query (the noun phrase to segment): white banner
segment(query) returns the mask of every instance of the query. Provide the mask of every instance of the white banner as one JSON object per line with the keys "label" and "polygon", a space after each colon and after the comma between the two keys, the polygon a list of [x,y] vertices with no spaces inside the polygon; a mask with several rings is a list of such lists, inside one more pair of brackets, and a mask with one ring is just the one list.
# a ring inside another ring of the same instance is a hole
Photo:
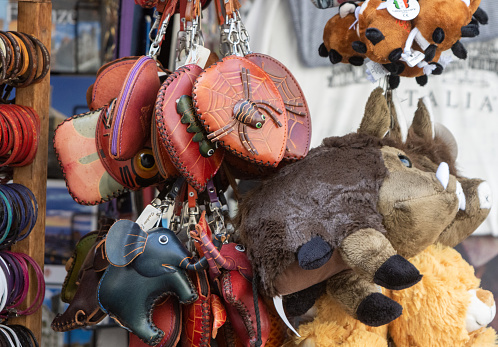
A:
{"label": "white banner", "polygon": [[[478,234],[492,234],[498,237],[498,153],[498,38],[483,42],[479,40],[465,42],[469,55],[468,60],[462,61],[455,57],[453,61],[441,76],[430,76],[428,84],[424,87],[418,86],[414,79],[402,78],[400,86],[396,91],[405,115],[412,117],[419,98],[428,96],[432,103],[435,120],[444,124],[454,135],[459,145],[458,168],[463,176],[481,178],[489,183],[494,194],[494,205],[488,218],[478,230]],[[253,51],[268,54],[276,58],[288,67],[295,76],[303,89],[311,110],[313,127],[312,147],[317,146],[325,136],[342,135],[356,130],[360,122],[368,95],[377,85],[366,81],[365,68],[341,64],[310,68],[300,59],[298,41],[303,39],[308,46],[311,38],[303,36],[306,30],[296,32],[292,22],[290,6],[295,6],[295,1],[272,1],[256,0],[254,8],[259,10],[250,14],[245,22],[251,36],[251,47]],[[490,15],[490,23],[486,31],[488,39],[493,37],[490,33],[497,33],[496,19]],[[310,1],[299,0],[301,4],[319,12]],[[321,35],[311,53],[318,55],[318,46],[321,41]],[[301,18],[299,26],[313,20],[309,18]],[[326,20],[321,24],[314,23],[314,27],[325,25]],[[331,17],[334,13],[333,10],[320,10],[329,11]],[[494,6],[490,11],[494,13]]]}

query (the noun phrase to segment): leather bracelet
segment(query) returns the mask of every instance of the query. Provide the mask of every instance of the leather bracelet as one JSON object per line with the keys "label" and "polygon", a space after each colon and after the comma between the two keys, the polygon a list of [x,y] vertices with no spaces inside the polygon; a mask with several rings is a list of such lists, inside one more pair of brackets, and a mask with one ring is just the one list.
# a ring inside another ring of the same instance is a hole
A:
{"label": "leather bracelet", "polygon": [[26,238],[31,232],[33,228],[36,223],[38,215],[38,204],[36,198],[33,193],[30,189],[20,184],[14,183],[9,185],[20,194],[21,199],[24,201],[27,211],[29,218],[29,223],[24,227],[22,231],[25,230],[25,233],[20,234],[16,242],[18,242]]}
{"label": "leather bracelet", "polygon": [[0,40],[0,59],[1,67],[0,65],[1,70],[0,71],[0,83],[4,83],[3,82],[5,79],[7,68],[7,49],[3,40]]}
{"label": "leather bracelet", "polygon": [[9,138],[12,137],[13,143],[10,155],[6,158],[0,158],[3,162],[0,163],[0,167],[1,166],[9,165],[18,156],[22,149],[19,142],[21,134],[20,135],[21,127],[19,120],[11,113],[6,110],[3,106],[0,110],[2,115],[7,121],[10,127],[10,133]]}
{"label": "leather bracelet", "polygon": [[2,232],[0,238],[0,245],[5,240],[10,232],[10,230],[12,226],[13,214],[12,207],[6,195],[2,192],[0,192],[0,200],[4,203],[2,204],[3,206],[4,214],[2,219],[2,223],[0,225],[0,232]]}
{"label": "leather bracelet", "polygon": [[8,57],[8,61],[7,63],[5,79],[1,82],[3,83],[9,79],[12,75],[13,74],[16,62],[15,63],[14,49],[9,39],[0,31],[0,38],[3,42],[6,48],[6,52]]}
{"label": "leather bracelet", "polygon": [[34,300],[31,306],[30,306],[24,310],[16,312],[19,315],[30,315],[34,313],[42,306],[45,294],[45,282],[43,273],[40,266],[38,264],[34,259],[27,255],[23,253],[17,253],[18,256],[22,258],[28,263],[32,266],[35,271],[37,279],[37,292]]}
{"label": "leather bracelet", "polygon": [[11,34],[14,41],[15,41],[20,50],[20,68],[17,74],[14,78],[19,78],[17,77],[21,76],[26,73],[29,67],[29,61],[27,53],[27,47],[26,47],[24,42],[20,39],[20,37],[15,34],[15,32],[10,31],[6,33],[7,35]]}
{"label": "leather bracelet", "polygon": [[0,261],[0,288],[2,288],[1,298],[0,303],[0,312],[5,308],[9,295],[10,290],[13,288],[13,280],[12,276],[8,276],[8,271],[7,266],[4,261]]}
{"label": "leather bracelet", "polygon": [[22,336],[25,337],[26,344],[25,345],[29,347],[39,347],[38,341],[36,339],[32,331],[26,327],[21,325],[10,325],[9,327],[16,332],[18,336]]}
{"label": "leather bracelet", "polygon": [[20,229],[24,221],[25,220],[21,219],[25,212],[19,197],[18,194],[6,185],[0,185],[0,191],[3,192],[9,201],[12,207],[13,212],[12,225],[11,230],[7,237],[1,245],[1,248],[5,248],[11,245],[16,241],[20,231]]}
{"label": "leather bracelet", "polygon": [[8,83],[12,79],[16,78],[19,74],[20,70],[22,66],[21,55],[21,49],[14,37],[8,32],[0,31],[0,35],[6,38],[6,41],[11,50],[13,66],[6,80]]}
{"label": "leather bracelet", "polygon": [[27,157],[28,153],[30,153],[33,142],[33,138],[30,134],[30,129],[32,129],[32,123],[28,114],[20,106],[14,105],[5,105],[4,107],[8,113],[17,119],[20,125],[19,137],[19,141],[21,149],[17,156],[13,158],[12,162],[10,164],[11,166],[15,166],[17,162],[22,162]]}
{"label": "leather bracelet", "polygon": [[27,66],[23,73],[21,70],[18,77],[10,82],[9,84],[16,87],[24,87],[30,85],[35,77],[37,73],[38,63],[38,59],[36,49],[31,39],[23,33],[19,32],[11,31],[10,33],[14,35],[14,37],[19,39],[21,44],[21,48],[23,55],[22,57],[23,61]]}
{"label": "leather bracelet", "polygon": [[33,161],[36,155],[38,147],[39,141],[40,123],[38,114],[32,108],[24,106],[20,106],[16,105],[19,114],[26,118],[24,119],[28,125],[27,135],[30,141],[28,147],[29,149],[21,159],[11,164],[11,166],[16,166],[18,167],[28,165]]}
{"label": "leather bracelet", "polygon": [[24,166],[30,164],[35,158],[37,152],[39,141],[39,132],[40,122],[37,113],[30,107],[15,105],[0,105],[0,129],[3,139],[0,149],[0,167],[5,166]]}
{"label": "leather bracelet", "polygon": [[26,299],[28,293],[29,287],[29,273],[27,265],[23,258],[21,258],[18,254],[8,251],[2,251],[0,254],[9,265],[14,270],[13,273],[15,277],[16,283],[14,290],[13,290],[5,308],[0,315],[0,317],[7,318],[10,314],[15,313],[17,316],[17,312],[16,308]]}
{"label": "leather bracelet", "polygon": [[[22,347],[18,338],[17,339],[17,335],[11,329],[4,325],[0,325],[0,334],[3,334],[7,340],[9,344],[6,346],[17,347]],[[10,330],[10,334],[9,332]]]}
{"label": "leather bracelet", "polygon": [[[48,73],[50,68],[50,54],[48,50],[44,44],[37,38],[33,35],[27,34],[28,37],[32,40],[36,47],[36,48],[40,50],[40,55],[38,55],[38,69],[37,74],[31,84],[39,83]],[[40,63],[40,57],[41,55],[41,65]],[[42,67],[40,71],[40,66]],[[38,75],[38,70],[40,72]]]}

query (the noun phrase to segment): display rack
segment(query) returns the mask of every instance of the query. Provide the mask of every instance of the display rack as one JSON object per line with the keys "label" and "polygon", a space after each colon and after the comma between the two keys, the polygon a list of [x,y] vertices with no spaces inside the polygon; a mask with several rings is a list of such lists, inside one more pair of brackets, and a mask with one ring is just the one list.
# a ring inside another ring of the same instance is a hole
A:
{"label": "display rack", "polygon": [[[38,202],[38,217],[37,222],[29,237],[12,247],[13,251],[28,254],[43,268],[44,262],[46,197],[48,150],[50,91],[50,73],[41,82],[24,88],[16,89],[16,104],[32,107],[40,117],[40,134],[37,154],[31,165],[14,169],[14,182],[22,184],[32,190]],[[52,4],[50,0],[19,0],[18,7],[18,31],[34,35],[50,50],[51,44],[51,12]],[[32,330],[39,342],[41,339],[42,311],[41,309],[32,315],[13,318],[8,323],[24,325]],[[31,269],[30,276],[30,285],[27,299],[25,305],[31,305],[35,298],[37,289],[35,273]]]}

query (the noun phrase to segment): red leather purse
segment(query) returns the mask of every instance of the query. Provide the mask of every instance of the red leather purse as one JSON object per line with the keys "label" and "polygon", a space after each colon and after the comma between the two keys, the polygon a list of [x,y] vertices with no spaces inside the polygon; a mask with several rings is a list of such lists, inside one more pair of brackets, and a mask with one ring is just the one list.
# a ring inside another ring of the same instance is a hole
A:
{"label": "red leather purse", "polygon": [[96,80],[87,90],[86,97],[88,106],[90,110],[95,110],[108,104],[119,95],[127,75],[135,63],[140,58],[137,56],[133,56],[129,57],[124,57],[110,62],[102,66],[98,71],[96,76]]}
{"label": "red leather purse", "polygon": [[[156,305],[155,306],[152,315],[152,320],[157,327],[165,333],[164,337],[155,347],[175,347],[179,342],[182,330],[182,312],[178,300],[172,296],[168,296],[164,301]],[[149,347],[149,345],[145,343],[137,336],[130,332],[129,335],[129,347]]]}
{"label": "red leather purse", "polygon": [[143,56],[138,59],[127,74],[112,111],[113,112],[111,125],[112,131],[110,134],[110,155],[112,159],[119,160],[127,160],[133,157],[145,144],[150,138],[151,125],[150,125],[157,93],[161,85],[158,74],[156,61],[148,56]]}
{"label": "red leather purse", "polygon": [[215,175],[222,163],[224,152],[222,148],[218,148],[205,138],[204,130],[198,122],[191,100],[192,87],[194,82],[203,69],[196,65],[188,65],[180,68],[168,77],[161,87],[158,94],[155,111],[155,119],[161,142],[169,154],[171,160],[176,168],[197,191],[203,191],[208,181]]}

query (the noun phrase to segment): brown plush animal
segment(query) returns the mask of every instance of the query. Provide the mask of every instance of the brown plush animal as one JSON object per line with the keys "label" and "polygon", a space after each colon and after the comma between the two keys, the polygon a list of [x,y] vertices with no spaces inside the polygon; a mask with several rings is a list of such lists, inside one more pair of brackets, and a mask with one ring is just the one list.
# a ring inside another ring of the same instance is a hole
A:
{"label": "brown plush animal", "polygon": [[363,63],[365,58],[365,54],[359,53],[354,50],[352,46],[352,43],[359,40],[359,37],[354,27],[356,19],[354,11],[359,6],[353,2],[348,2],[341,4],[338,14],[334,16],[326,23],[323,34],[323,42],[319,48],[319,55],[323,57],[329,57],[332,64],[343,63],[349,63],[356,66],[361,66]]}
{"label": "brown plush animal", "polygon": [[384,3],[382,0],[368,0],[363,3],[358,14],[358,19],[357,30],[360,41],[353,42],[353,49],[357,52],[365,55],[371,60],[381,64],[395,63],[400,59],[403,52],[403,48],[412,28],[411,22],[399,20],[395,18],[389,13],[387,9],[378,9],[379,6]]}
{"label": "brown plush animal", "polygon": [[376,326],[388,323],[401,314],[401,306],[380,293],[376,284],[392,290],[406,289],[420,280],[420,274],[408,261],[396,252],[401,247],[403,257],[413,256],[434,242],[454,218],[458,211],[460,203],[456,178],[448,173],[447,165],[442,165],[437,175],[433,172],[426,172],[414,167],[409,157],[400,149],[389,145],[382,139],[389,128],[391,121],[387,106],[372,101],[382,95],[382,90],[376,90],[366,106],[373,111],[366,114],[357,132],[341,137],[326,138],[322,145],[312,150],[305,159],[284,168],[272,178],[264,181],[244,198],[239,206],[237,222],[241,237],[248,249],[248,254],[261,280],[261,290],[269,296],[298,292],[322,281],[322,277],[315,281],[295,274],[293,286],[287,286],[285,293],[276,286],[280,276],[297,262],[304,271],[320,269],[321,275],[329,270],[326,265],[333,253],[338,253],[340,259],[353,270],[337,274],[329,273],[324,278],[332,276],[329,282],[329,293],[353,316],[368,325]]}
{"label": "brown plush animal", "polygon": [[[438,238],[436,242],[444,245],[431,246],[410,260],[424,275],[421,281],[415,285],[402,291],[382,291],[404,307],[403,315],[386,326],[375,328],[366,326],[347,315],[330,295],[323,295],[316,303],[314,320],[299,327],[300,337],[295,337],[284,346],[326,347],[335,345],[348,346],[389,346],[403,347],[416,346],[455,346],[474,347],[495,346],[496,333],[493,329],[484,327],[493,319],[495,308],[491,292],[479,288],[479,280],[475,277],[473,268],[454,250],[448,247],[456,245],[477,229],[489,213],[491,198],[489,186],[480,179],[469,179],[459,176],[455,167],[457,152],[456,141],[448,130],[440,125],[433,123],[427,106],[421,99],[407,136],[403,133],[394,108],[391,106],[392,126],[387,136],[407,152],[414,161],[414,165],[425,171],[436,171],[440,162],[448,162],[451,172],[457,176],[465,194],[465,208],[459,210],[454,219]],[[386,98],[378,98],[377,102],[387,107]]]}

